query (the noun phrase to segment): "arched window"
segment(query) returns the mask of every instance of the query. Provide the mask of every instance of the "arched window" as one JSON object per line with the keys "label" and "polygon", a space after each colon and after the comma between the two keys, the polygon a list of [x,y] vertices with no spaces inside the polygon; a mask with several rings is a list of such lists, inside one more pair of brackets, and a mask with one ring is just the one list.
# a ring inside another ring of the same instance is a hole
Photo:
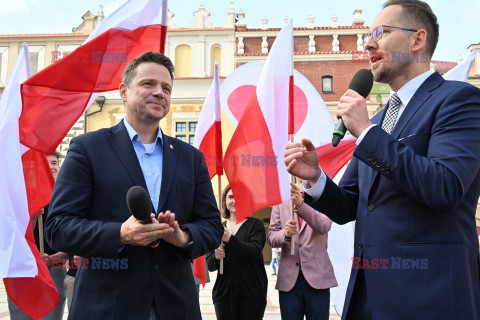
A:
{"label": "arched window", "polygon": [[322,92],[325,93],[332,93],[333,91],[333,77],[331,76],[323,76],[322,79]]}
{"label": "arched window", "polygon": [[220,45],[214,45],[212,48],[212,53],[211,70],[211,74],[213,77],[214,73],[214,66],[215,62],[218,62],[219,66],[219,74],[221,74],[221,49]]}
{"label": "arched window", "polygon": [[186,45],[178,45],[175,50],[175,77],[192,77],[192,50],[190,46]]}

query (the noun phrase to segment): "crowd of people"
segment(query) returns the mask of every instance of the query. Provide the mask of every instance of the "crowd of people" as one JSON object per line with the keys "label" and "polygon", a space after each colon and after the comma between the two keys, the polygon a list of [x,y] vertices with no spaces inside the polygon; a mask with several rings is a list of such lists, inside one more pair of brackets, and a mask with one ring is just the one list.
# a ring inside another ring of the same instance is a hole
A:
{"label": "crowd of people", "polygon": [[[475,221],[475,213],[480,192],[480,90],[466,83],[449,81],[430,71],[430,63],[438,38],[438,22],[429,5],[419,0],[388,0],[377,16],[364,40],[364,48],[368,52],[375,81],[389,84],[393,92],[386,109],[369,119],[364,97],[349,89],[340,100],[337,115],[357,140],[354,155],[340,183],[336,185],[319,166],[315,146],[308,140],[287,144],[284,161],[288,171],[299,179],[297,184],[290,184],[291,200],[273,207],[267,236],[263,220],[252,217],[237,222],[235,195],[228,185],[223,192],[221,214],[217,206],[207,168],[203,164],[202,154],[195,148],[163,133],[158,124],[169,112],[174,73],[172,61],[160,53],[144,52],[126,66],[119,92],[125,106],[126,117],[115,126],[73,138],[60,171],[58,153],[47,156],[56,182],[50,204],[31,219],[38,238],[43,231],[46,239],[43,257],[60,296],[57,307],[43,319],[61,319],[67,299],[70,319],[202,319],[191,263],[194,258],[205,255],[209,272],[217,271],[212,297],[217,319],[263,319],[267,303],[267,276],[262,252],[267,242],[274,250],[271,269],[275,275],[282,319],[329,319],[330,288],[337,286],[334,270],[327,253],[328,233],[333,222],[340,224],[355,221],[354,261],[359,267],[352,268],[341,319],[415,319],[420,315],[426,319],[480,319],[480,260]],[[125,196],[132,186],[142,186],[149,194],[153,210],[147,225],[136,219],[128,209]],[[410,56],[427,55],[428,61],[413,59],[397,62],[389,60],[389,53],[396,51]],[[382,268],[363,268],[376,259],[400,259],[399,263]],[[29,319],[13,303],[9,301],[11,319]],[[415,259],[422,261],[423,268],[410,268]],[[45,230],[38,229],[40,215],[45,221]],[[86,267],[76,268],[75,260],[86,263]]]}

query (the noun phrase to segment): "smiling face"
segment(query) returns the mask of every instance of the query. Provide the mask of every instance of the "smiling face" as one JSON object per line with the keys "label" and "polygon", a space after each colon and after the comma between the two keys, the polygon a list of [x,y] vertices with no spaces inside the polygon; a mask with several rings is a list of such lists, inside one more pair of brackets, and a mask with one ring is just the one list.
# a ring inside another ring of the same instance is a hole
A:
{"label": "smiling face", "polygon": [[[392,85],[396,83],[403,75],[408,74],[411,63],[403,59],[394,59],[394,56],[411,55],[412,40],[415,32],[406,31],[399,29],[384,27],[383,37],[376,42],[371,39],[369,39],[364,48],[368,51],[373,75],[375,81]],[[393,5],[385,8],[379,13],[371,27],[369,32],[382,25],[388,25],[397,27],[412,28],[412,26],[405,26],[401,24],[402,7],[398,5]]]}
{"label": "smiling face", "polygon": [[132,124],[140,124],[151,125],[156,124],[168,114],[170,108],[170,104],[172,87],[172,80],[169,71],[163,66],[157,63],[151,62],[143,62],[137,66],[134,76],[129,86],[123,83],[120,86],[120,94],[125,103],[126,115],[127,121]]}

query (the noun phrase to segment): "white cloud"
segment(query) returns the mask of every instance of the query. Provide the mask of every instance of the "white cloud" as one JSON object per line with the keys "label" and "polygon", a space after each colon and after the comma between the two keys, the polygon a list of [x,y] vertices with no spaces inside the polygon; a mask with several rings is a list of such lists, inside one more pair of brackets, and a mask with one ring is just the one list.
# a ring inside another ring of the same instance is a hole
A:
{"label": "white cloud", "polygon": [[33,8],[31,7],[36,7],[41,5],[40,1],[38,0],[18,0],[14,1],[8,0],[0,0],[0,8],[2,8],[1,12],[0,10],[0,15],[15,14],[26,14],[30,13]]}

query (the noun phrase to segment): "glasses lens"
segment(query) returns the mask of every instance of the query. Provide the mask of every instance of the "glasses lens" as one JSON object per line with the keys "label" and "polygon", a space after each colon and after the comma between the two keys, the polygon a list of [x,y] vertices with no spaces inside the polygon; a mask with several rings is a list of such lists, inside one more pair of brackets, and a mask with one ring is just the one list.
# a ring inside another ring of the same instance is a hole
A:
{"label": "glasses lens", "polygon": [[363,47],[365,50],[366,45],[369,40],[371,36],[370,35],[366,35],[363,39]]}
{"label": "glasses lens", "polygon": [[380,40],[383,35],[383,28],[384,27],[380,26],[378,27],[374,30],[372,34],[373,38],[373,39],[375,42],[379,40]]}

